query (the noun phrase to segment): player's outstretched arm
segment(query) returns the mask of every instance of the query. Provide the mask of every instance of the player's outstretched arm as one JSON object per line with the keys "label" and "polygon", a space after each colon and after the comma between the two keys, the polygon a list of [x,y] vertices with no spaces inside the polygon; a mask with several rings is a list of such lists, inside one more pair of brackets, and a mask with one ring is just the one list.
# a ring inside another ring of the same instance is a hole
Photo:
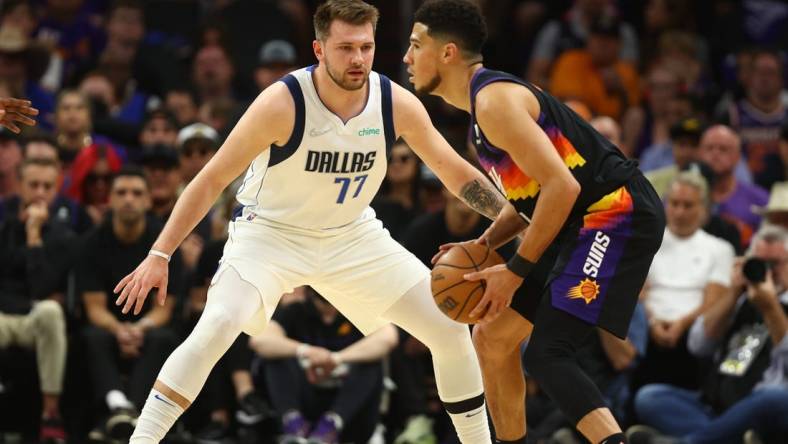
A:
{"label": "player's outstretched arm", "polygon": [[392,91],[393,95],[394,119],[396,133],[404,138],[411,148],[438,177],[450,191],[479,213],[493,220],[497,217],[507,202],[504,197],[480,171],[460,156],[434,127],[428,114],[422,103],[412,93],[393,83]]}
{"label": "player's outstretched arm", "polygon": [[[189,184],[179,198],[168,221],[153,246],[154,250],[170,256],[208,211],[224,188],[247,168],[253,159],[272,144],[285,145],[293,129],[295,117],[295,105],[287,88],[282,82],[278,82],[261,93],[248,109],[215,155]],[[162,257],[149,255],[134,271],[119,282],[114,291],[118,295],[116,305],[124,305],[122,312],[126,313],[133,308],[135,315],[139,313],[150,289],[158,287],[157,300],[162,305],[166,296],[168,262]]]}

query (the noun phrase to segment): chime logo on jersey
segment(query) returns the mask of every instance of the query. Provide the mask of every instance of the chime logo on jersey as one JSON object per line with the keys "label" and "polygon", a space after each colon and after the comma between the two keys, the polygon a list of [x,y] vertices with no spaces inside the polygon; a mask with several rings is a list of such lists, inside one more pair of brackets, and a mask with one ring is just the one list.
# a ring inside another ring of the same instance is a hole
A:
{"label": "chime logo on jersey", "polygon": [[378,128],[364,128],[359,131],[358,132],[358,136],[362,137],[369,136],[375,136],[380,135],[380,129]]}
{"label": "chime logo on jersey", "polygon": [[372,151],[365,153],[357,152],[315,151],[308,150],[305,168],[306,172],[333,173],[351,173],[364,172],[370,170],[374,165],[376,155],[376,151]]}

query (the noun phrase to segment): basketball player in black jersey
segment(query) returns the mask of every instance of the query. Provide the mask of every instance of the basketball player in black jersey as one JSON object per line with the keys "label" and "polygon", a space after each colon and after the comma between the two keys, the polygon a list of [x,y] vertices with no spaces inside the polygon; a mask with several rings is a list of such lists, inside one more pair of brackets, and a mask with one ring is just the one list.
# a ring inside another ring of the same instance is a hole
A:
{"label": "basketball player in black jersey", "polygon": [[495,248],[522,232],[522,243],[510,262],[467,275],[468,280],[486,279],[486,293],[472,313],[481,319],[474,329],[475,344],[482,364],[488,401],[499,442],[525,442],[524,382],[519,353],[521,341],[531,336],[524,361],[525,369],[550,396],[591,443],[618,443],[627,442],[596,386],[581,370],[573,357],[576,349],[597,326],[623,339],[653,257],[661,243],[665,223],[661,201],[635,164],[567,107],[546,92],[514,76],[483,67],[481,51],[486,35],[485,23],[476,5],[464,0],[428,0],[418,9],[405,60],[416,91],[438,96],[471,114],[470,139],[486,172],[511,204],[504,208],[488,231],[479,240]]}

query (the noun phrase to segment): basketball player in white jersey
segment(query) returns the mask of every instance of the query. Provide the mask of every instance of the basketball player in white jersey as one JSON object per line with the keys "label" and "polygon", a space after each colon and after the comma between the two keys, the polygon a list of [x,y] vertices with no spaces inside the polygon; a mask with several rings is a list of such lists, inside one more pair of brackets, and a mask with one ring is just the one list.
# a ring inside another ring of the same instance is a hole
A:
{"label": "basketball player in white jersey", "polygon": [[445,318],[431,298],[428,268],[391,238],[369,206],[385,175],[387,151],[400,135],[450,189],[478,211],[494,218],[506,201],[475,168],[463,160],[437,132],[421,102],[411,93],[371,70],[378,10],[360,0],[330,0],[318,8],[314,18],[316,37],[312,47],[320,64],[293,72],[261,93],[235,127],[219,151],[183,192],[149,256],[116,286],[117,304],[138,313],[151,289],[158,287],[157,300],[163,304],[167,285],[167,260],[207,211],[221,191],[248,166],[247,174],[237,196],[244,209],[231,223],[222,261],[211,285],[205,310],[193,332],[166,361],[140,416],[130,443],[158,443],[182,412],[195,400],[211,368],[242,331],[254,335],[264,330],[282,294],[299,285],[312,285],[367,335],[388,321],[400,326],[428,346],[432,354],[439,393],[463,443],[490,443],[480,370],[467,327]]}

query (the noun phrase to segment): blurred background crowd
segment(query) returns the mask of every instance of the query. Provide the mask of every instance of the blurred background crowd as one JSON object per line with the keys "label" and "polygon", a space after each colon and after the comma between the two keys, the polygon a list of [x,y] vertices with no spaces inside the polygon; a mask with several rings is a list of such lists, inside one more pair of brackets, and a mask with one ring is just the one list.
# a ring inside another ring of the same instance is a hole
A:
{"label": "blurred background crowd", "polygon": [[[313,63],[311,15],[319,0],[0,0],[0,97],[28,98],[40,112],[37,126],[17,134],[0,129],[0,442],[125,442],[162,362],[199,319],[235,205],[231,186],[187,239],[171,262],[167,304],[147,304],[140,316],[123,315],[114,304],[113,287],[145,256],[183,189],[208,161],[257,93],[291,70]],[[518,74],[561,99],[639,164],[665,201],[668,227],[625,342],[601,330],[577,354],[584,369],[601,388],[622,425],[646,424],[668,435],[704,442],[788,442],[782,425],[788,413],[788,99],[785,52],[788,47],[788,3],[776,0],[480,0],[491,34],[484,53],[486,66]],[[257,338],[242,336],[220,362],[197,401],[167,437],[173,443],[269,442],[310,434],[312,443],[449,443],[455,439],[436,394],[428,351],[416,340],[390,326],[366,338],[312,289],[301,288],[285,296],[269,331]],[[394,238],[427,263],[440,244],[479,237],[489,223],[451,195],[403,142],[390,151],[387,178],[373,206]],[[381,10],[374,69],[407,85],[402,60],[418,0],[370,1]],[[583,443],[538,385],[528,382],[529,441]],[[423,98],[437,127],[457,150],[473,160],[466,141],[468,117],[433,98]],[[759,276],[741,272],[746,258],[761,258],[769,285],[753,286]],[[333,354],[343,363],[329,372],[314,364]],[[294,357],[282,352],[289,340],[305,344]],[[290,421],[293,412],[302,412],[312,424]]]}

